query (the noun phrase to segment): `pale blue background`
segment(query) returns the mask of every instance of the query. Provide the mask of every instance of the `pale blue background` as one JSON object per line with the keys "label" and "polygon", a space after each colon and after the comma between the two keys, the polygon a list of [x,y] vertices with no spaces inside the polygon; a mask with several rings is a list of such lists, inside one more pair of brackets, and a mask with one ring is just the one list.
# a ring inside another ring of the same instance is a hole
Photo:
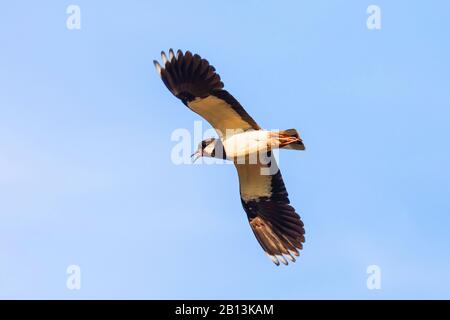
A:
{"label": "pale blue background", "polygon": [[[268,298],[306,299],[311,298],[450,298],[450,43],[450,5],[448,1],[284,1],[245,1],[8,1],[0,5],[0,298]],[[227,88],[262,126],[269,128],[299,128],[307,146],[307,152],[282,152],[280,165],[293,203],[306,223],[307,243],[297,264],[276,268],[265,256],[251,233],[239,200],[237,178],[233,166],[174,166],[170,158],[172,130],[179,128],[193,129],[193,122],[199,119],[168,92],[154,71],[152,60],[169,47],[188,49],[209,59],[219,72]],[[82,8],[82,30],[72,32],[66,28],[66,7],[74,2]],[[73,292],[66,288],[66,267],[72,263],[82,266],[82,290]],[[382,7],[382,31],[369,31],[366,27],[366,8],[374,3]],[[382,290],[371,291],[366,288],[366,268],[373,263],[382,268]]]}

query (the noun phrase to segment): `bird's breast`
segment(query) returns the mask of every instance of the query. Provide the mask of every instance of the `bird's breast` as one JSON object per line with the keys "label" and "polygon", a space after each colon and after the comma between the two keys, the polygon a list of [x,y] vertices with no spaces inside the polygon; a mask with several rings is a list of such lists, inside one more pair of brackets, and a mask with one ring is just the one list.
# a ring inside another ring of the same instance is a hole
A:
{"label": "bird's breast", "polygon": [[226,152],[227,158],[231,160],[240,157],[244,157],[255,154],[266,152],[270,149],[271,144],[269,131],[261,130],[254,130],[236,134],[226,138],[223,142],[223,145]]}

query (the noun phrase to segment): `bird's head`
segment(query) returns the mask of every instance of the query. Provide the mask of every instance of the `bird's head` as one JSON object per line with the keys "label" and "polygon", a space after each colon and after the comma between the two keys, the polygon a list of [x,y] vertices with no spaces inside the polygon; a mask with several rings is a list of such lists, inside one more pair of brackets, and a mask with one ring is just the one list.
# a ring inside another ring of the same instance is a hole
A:
{"label": "bird's head", "polygon": [[213,138],[208,138],[199,143],[197,151],[191,155],[192,161],[194,162],[199,158],[203,156],[208,157],[212,157],[225,158],[225,156],[222,144],[221,144],[219,139]]}

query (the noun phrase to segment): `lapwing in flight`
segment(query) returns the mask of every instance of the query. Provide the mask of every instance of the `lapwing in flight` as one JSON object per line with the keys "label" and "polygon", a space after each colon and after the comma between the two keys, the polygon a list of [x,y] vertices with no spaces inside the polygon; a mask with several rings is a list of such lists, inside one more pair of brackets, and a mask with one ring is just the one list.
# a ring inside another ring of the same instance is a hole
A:
{"label": "lapwing in flight", "polygon": [[[280,131],[268,131],[261,128],[230,93],[223,89],[224,85],[214,67],[206,60],[188,51],[184,53],[179,49],[176,53],[170,48],[168,56],[162,51],[162,66],[154,60],[156,69],[162,80],[171,93],[182,101],[187,107],[207,120],[217,131],[220,139],[210,138],[201,142],[194,156],[214,157],[233,161],[238,172],[241,201],[248,218],[252,230],[262,248],[275,264],[288,264],[288,260],[294,262],[303,246],[305,239],[304,225],[299,216],[291,205],[282,177],[271,151],[276,148],[304,150],[304,144],[295,129]],[[255,154],[264,154],[269,161],[254,159]]]}

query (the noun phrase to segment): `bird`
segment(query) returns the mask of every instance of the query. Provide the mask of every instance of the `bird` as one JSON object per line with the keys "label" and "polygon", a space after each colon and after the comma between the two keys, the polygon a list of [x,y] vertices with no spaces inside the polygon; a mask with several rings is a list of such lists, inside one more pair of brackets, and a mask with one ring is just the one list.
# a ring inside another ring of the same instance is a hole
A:
{"label": "bird", "polygon": [[258,242],[269,258],[278,266],[281,264],[288,265],[288,261],[295,262],[305,241],[305,232],[304,225],[299,215],[291,204],[283,179],[273,154],[273,150],[278,149],[305,150],[305,146],[297,131],[293,129],[275,131],[262,129],[235,98],[226,89],[217,71],[208,61],[197,54],[170,49],[167,55],[163,50],[161,54],[162,66],[157,60],[153,61],[156,70],[165,85],[172,94],[191,110],[205,119],[217,131],[219,138],[209,138],[202,141],[193,155],[194,158],[202,157],[212,157],[233,161],[238,174],[241,203],[251,228]]}

